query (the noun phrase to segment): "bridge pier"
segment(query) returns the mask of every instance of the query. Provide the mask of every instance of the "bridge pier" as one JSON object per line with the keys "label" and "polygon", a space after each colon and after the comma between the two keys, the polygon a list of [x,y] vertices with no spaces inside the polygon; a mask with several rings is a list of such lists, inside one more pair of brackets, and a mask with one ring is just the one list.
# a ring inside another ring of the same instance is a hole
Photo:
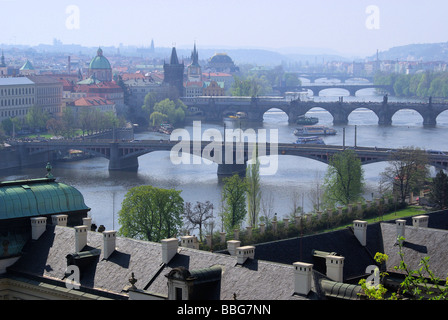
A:
{"label": "bridge pier", "polygon": [[246,163],[244,164],[218,164],[217,176],[222,177],[227,177],[235,175],[233,174],[237,174],[240,176],[245,176],[246,172]]}
{"label": "bridge pier", "polygon": [[139,165],[138,161],[138,157],[133,156],[127,157],[123,157],[119,155],[119,151],[118,144],[114,142],[111,146],[110,150],[109,169],[111,171],[135,171],[138,169]]}

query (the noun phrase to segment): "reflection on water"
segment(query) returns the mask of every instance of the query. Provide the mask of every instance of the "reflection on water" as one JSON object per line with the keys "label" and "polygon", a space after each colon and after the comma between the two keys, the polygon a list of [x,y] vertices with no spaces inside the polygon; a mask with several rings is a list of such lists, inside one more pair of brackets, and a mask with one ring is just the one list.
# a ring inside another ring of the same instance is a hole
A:
{"label": "reflection on water", "polygon": [[[211,201],[215,206],[215,217],[220,210],[222,181],[217,177],[217,164],[183,165],[172,165],[168,152],[154,152],[139,157],[139,168],[137,172],[108,172],[108,159],[97,158],[71,163],[53,163],[53,173],[58,181],[74,186],[81,191],[88,206],[92,208],[91,213],[94,223],[118,230],[117,214],[127,191],[134,186],[145,185],[182,190],[181,195],[185,201]],[[415,146],[429,149],[448,150],[447,142],[440,133],[448,128],[448,112],[443,112],[437,119],[438,123],[435,128],[423,128],[421,116],[410,110],[405,110],[395,113],[392,126],[377,126],[378,119],[373,112],[365,109],[357,109],[349,117],[349,122],[346,126],[334,126],[338,131],[337,135],[323,138],[327,144],[343,145],[342,129],[345,127],[347,147],[355,143],[355,125],[357,134],[356,140],[358,146],[394,147]],[[310,191],[314,188],[317,177],[323,178],[328,165],[309,159],[291,156],[279,156],[279,170],[274,176],[261,176],[262,193],[266,195],[271,194],[274,200],[273,209],[281,217],[292,212],[293,197],[299,197],[297,203],[302,204],[302,197],[306,212],[311,210]],[[280,111],[272,109],[264,115],[264,123],[225,121],[226,128],[278,129],[279,142],[295,142],[293,133],[295,126],[289,125],[287,115]],[[364,165],[367,188],[366,193],[367,197],[376,196],[378,174],[383,171],[387,163]],[[45,168],[25,168],[0,174],[0,180],[10,180],[42,177],[46,173]],[[324,109],[314,108],[307,114],[319,117],[320,124],[332,126],[332,116]],[[344,101],[354,100],[381,101],[382,97],[367,90],[361,90],[365,96],[349,97],[345,96]],[[137,135],[136,139],[168,139],[165,135],[157,133],[144,133]],[[223,123],[202,123],[202,131],[215,128],[223,132],[224,128]],[[337,97],[315,97],[315,101],[337,100]],[[185,127],[192,134],[192,124]],[[394,101],[392,96],[389,101]]]}

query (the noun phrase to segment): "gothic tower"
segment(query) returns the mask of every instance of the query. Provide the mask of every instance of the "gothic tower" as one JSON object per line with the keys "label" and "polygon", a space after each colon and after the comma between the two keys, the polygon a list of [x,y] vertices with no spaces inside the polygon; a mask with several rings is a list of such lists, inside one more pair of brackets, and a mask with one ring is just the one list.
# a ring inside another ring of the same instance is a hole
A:
{"label": "gothic tower", "polygon": [[177,53],[175,47],[173,47],[169,64],[164,63],[164,83],[169,85],[177,89],[177,93],[178,97],[184,97],[184,87],[183,83],[184,69],[184,63],[179,63]]}
{"label": "gothic tower", "polygon": [[188,81],[193,82],[198,82],[202,81],[202,73],[201,68],[199,64],[199,59],[198,52],[196,48],[196,44],[195,43],[194,48],[191,57],[192,62],[187,68]]}

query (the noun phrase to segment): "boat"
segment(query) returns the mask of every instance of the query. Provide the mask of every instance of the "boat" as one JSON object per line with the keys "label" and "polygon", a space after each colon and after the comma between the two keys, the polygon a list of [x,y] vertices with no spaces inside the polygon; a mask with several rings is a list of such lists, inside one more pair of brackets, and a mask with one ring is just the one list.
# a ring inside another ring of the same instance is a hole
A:
{"label": "boat", "polygon": [[335,129],[324,126],[305,126],[295,129],[294,134],[297,136],[304,136],[313,135],[311,136],[318,135],[334,135],[338,132]]}
{"label": "boat", "polygon": [[301,125],[314,125],[318,123],[319,121],[320,120],[316,117],[308,117],[304,115],[302,115],[298,117],[296,121],[296,124]]}
{"label": "boat", "polygon": [[312,144],[325,145],[325,143],[322,138],[315,136],[311,136],[307,137],[299,137],[294,144],[304,145],[305,144]]}

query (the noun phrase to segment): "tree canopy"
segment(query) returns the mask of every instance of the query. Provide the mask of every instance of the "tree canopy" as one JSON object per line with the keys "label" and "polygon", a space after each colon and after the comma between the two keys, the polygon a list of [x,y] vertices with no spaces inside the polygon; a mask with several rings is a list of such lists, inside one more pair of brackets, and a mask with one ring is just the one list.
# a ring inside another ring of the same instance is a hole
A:
{"label": "tree canopy", "polygon": [[139,186],[130,189],[126,195],[119,213],[119,222],[121,226],[119,231],[122,236],[144,240],[158,242],[163,239],[172,237],[177,235],[178,231],[182,225],[182,215],[184,207],[184,201],[180,195],[181,191],[177,191],[172,189],[164,189],[151,186]]}
{"label": "tree canopy", "polygon": [[222,191],[222,195],[224,204],[223,217],[224,228],[227,233],[231,233],[235,229],[240,228],[241,225],[245,218],[247,213],[246,206],[246,199],[247,183],[244,178],[243,180],[237,173],[231,177],[225,178],[224,181],[224,185]]}
{"label": "tree canopy", "polygon": [[364,183],[364,173],[361,166],[361,162],[353,150],[347,149],[342,152],[337,153],[330,158],[329,164],[325,179],[324,202],[329,206],[334,206],[334,204],[338,204],[347,205],[359,199],[362,195]]}

